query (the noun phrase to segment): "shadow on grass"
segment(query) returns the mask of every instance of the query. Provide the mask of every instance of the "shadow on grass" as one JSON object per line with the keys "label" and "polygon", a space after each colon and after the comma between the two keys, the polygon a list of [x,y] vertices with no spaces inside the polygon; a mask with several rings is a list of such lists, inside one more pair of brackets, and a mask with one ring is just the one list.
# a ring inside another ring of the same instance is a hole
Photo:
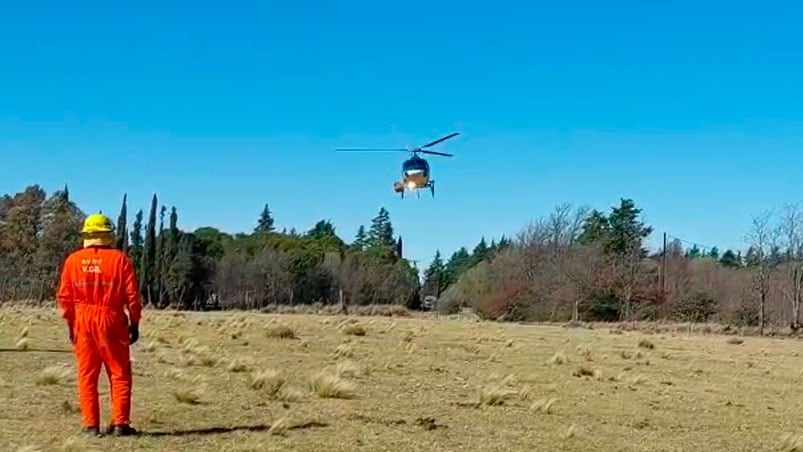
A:
{"label": "shadow on grass", "polygon": [[68,353],[72,354],[74,350],[66,349],[38,349],[34,348],[22,349],[18,349],[0,348],[0,353],[8,353],[12,352],[25,353],[34,353],[38,352],[43,353]]}
{"label": "shadow on grass", "polygon": [[[225,427],[213,427],[183,430],[161,431],[142,431],[138,432],[137,436],[152,437],[174,437],[198,435],[210,435],[231,433],[240,431],[253,432],[265,432],[270,431],[272,425],[261,424],[256,425]],[[288,430],[300,430],[314,428],[328,427],[329,425],[325,423],[314,421],[289,426]]]}

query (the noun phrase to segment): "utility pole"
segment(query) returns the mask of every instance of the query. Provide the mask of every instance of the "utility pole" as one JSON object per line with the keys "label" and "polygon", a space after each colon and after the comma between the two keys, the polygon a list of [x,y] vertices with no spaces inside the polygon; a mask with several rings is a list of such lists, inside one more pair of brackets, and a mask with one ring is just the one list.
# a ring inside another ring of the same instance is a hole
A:
{"label": "utility pole", "polygon": [[663,242],[662,261],[661,278],[661,282],[662,294],[666,293],[667,280],[666,278],[667,248],[667,235],[665,231],[663,234]]}

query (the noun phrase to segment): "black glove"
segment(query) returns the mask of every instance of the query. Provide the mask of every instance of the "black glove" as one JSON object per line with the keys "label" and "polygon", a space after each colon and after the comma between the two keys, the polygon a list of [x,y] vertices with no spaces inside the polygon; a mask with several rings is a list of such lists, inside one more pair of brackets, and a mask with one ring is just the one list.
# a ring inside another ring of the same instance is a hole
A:
{"label": "black glove", "polygon": [[128,327],[130,338],[130,344],[132,344],[136,343],[139,337],[139,333],[138,326],[137,324],[133,324]]}

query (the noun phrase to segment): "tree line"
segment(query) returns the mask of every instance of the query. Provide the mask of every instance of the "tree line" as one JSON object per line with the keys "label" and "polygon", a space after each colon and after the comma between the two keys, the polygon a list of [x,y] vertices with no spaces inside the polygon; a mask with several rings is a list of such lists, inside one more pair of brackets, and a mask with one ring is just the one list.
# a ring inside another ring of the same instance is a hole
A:
{"label": "tree line", "polygon": [[[803,206],[789,203],[777,212],[770,210],[753,217],[750,229],[745,232],[746,251],[728,250],[722,253],[716,248],[704,253],[696,245],[685,250],[679,240],[673,240],[659,250],[650,251],[643,245],[655,229],[640,220],[641,212],[632,199],[623,199],[608,212],[565,204],[556,207],[552,213],[526,226],[505,250],[472,267],[440,295],[439,310],[451,313],[468,306],[483,317],[515,321],[620,321],[663,320],[689,322],[714,322],[737,326],[755,326],[762,332],[767,325],[790,327],[794,332],[800,328],[803,293]],[[442,269],[434,265],[427,272],[431,279],[441,278]]]}
{"label": "tree line", "polygon": [[[348,305],[391,304],[417,310],[421,305],[422,288],[417,268],[403,256],[403,239],[396,234],[388,211],[381,207],[368,226],[360,226],[353,239],[348,242],[339,236],[334,225],[329,220],[321,220],[305,231],[275,229],[274,212],[265,204],[251,232],[231,234],[209,226],[186,232],[180,227],[178,209],[161,203],[155,194],[147,210],[139,209],[130,218],[127,198],[124,194],[119,213],[110,216],[117,221],[117,248],[126,251],[134,262],[144,302],[154,308],[202,309],[231,308],[259,309],[269,305],[338,304],[346,310]],[[51,300],[57,288],[60,266],[67,254],[82,245],[78,233],[86,214],[70,199],[67,187],[48,196],[40,186],[32,185],[17,194],[0,196],[0,300]],[[472,259],[464,248],[448,262],[449,278],[454,281]],[[489,246],[483,240],[481,249],[491,250],[496,244]]]}
{"label": "tree line", "polygon": [[[117,215],[117,247],[126,251],[135,263],[144,303],[155,308],[201,309],[230,308],[260,309],[270,305],[328,304],[339,306],[385,304],[417,309],[433,301],[441,312],[448,313],[467,308],[486,318],[515,321],[579,321],[668,320],[721,323],[750,326],[781,325],[799,329],[803,294],[803,208],[796,204],[755,216],[746,234],[745,250],[700,250],[696,245],[685,249],[677,239],[658,250],[647,250],[645,242],[655,230],[640,219],[641,211],[631,199],[622,199],[607,212],[564,204],[522,228],[515,237],[488,241],[482,237],[473,248],[462,247],[447,258],[438,251],[422,274],[403,254],[403,239],[395,233],[388,211],[382,207],[368,225],[359,227],[352,240],[344,240],[330,221],[322,219],[307,230],[277,230],[270,206],[264,205],[251,232],[228,233],[209,226],[187,231],[180,228],[178,208],[160,204],[155,194],[147,210],[139,209],[130,219],[126,196]],[[55,293],[61,261],[80,244],[79,230],[85,214],[70,198],[67,187],[48,196],[39,185],[32,185],[17,194],[0,196],[0,300],[51,300]]]}

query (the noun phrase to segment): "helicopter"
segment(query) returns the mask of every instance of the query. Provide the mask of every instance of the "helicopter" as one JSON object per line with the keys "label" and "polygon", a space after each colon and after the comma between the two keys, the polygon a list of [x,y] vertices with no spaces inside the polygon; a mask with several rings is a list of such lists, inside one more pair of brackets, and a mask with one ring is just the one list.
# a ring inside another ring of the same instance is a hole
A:
{"label": "helicopter", "polygon": [[416,192],[420,198],[420,190],[429,188],[434,199],[435,193],[435,181],[432,179],[430,166],[428,161],[418,154],[437,155],[447,157],[453,157],[453,154],[428,150],[426,149],[456,136],[460,133],[455,132],[419,147],[409,148],[341,148],[336,150],[341,152],[348,151],[373,151],[408,152],[412,153],[412,157],[406,160],[402,164],[402,177],[400,181],[395,181],[393,185],[394,192],[399,193],[402,199],[406,191]]}

